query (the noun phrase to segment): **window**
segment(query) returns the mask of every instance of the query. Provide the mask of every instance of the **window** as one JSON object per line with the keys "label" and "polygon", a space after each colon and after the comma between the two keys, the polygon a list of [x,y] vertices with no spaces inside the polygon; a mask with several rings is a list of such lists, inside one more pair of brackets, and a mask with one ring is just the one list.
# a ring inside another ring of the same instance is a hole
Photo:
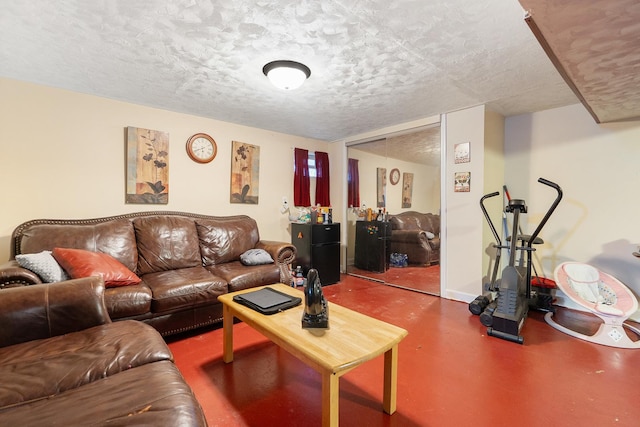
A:
{"label": "window", "polygon": [[312,178],[316,178],[317,176],[316,167],[315,156],[315,152],[309,152],[308,157],[308,161],[309,177]]}

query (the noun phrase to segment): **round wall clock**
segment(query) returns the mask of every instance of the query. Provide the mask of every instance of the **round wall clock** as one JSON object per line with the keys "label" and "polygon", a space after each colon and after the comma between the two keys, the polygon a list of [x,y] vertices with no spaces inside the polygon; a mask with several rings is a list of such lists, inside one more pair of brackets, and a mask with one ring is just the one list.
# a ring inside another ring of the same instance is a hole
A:
{"label": "round wall clock", "polygon": [[203,133],[197,133],[189,138],[186,144],[187,153],[192,160],[199,163],[209,163],[214,159],[217,153],[217,144],[211,136]]}
{"label": "round wall clock", "polygon": [[390,171],[390,182],[392,185],[396,185],[399,181],[400,177],[400,171],[396,168],[395,168]]}

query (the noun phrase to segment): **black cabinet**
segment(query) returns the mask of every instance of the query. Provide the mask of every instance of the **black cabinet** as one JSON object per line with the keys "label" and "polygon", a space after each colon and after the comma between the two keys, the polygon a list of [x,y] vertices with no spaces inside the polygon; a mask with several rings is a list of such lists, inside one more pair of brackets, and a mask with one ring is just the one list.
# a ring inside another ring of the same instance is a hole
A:
{"label": "black cabinet", "polygon": [[295,266],[302,266],[305,276],[309,269],[313,268],[317,270],[322,285],[327,285],[339,282],[340,278],[340,223],[324,224],[304,224],[292,223],[291,228],[292,244],[297,248],[297,256]]}
{"label": "black cabinet", "polygon": [[355,256],[354,264],[356,268],[374,272],[385,272],[389,267],[391,225],[389,222],[377,221],[356,221]]}

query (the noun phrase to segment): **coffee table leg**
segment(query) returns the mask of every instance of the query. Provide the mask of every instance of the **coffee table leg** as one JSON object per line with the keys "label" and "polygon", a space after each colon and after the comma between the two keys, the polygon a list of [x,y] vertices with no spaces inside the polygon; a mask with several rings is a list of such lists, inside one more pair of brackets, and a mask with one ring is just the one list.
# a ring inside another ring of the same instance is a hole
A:
{"label": "coffee table leg", "polygon": [[393,414],[396,410],[397,384],[397,371],[398,347],[396,344],[384,354],[384,380],[383,403],[384,412],[388,414]]}
{"label": "coffee table leg", "polygon": [[325,372],[321,374],[322,376],[322,427],[337,427],[339,420],[339,376],[330,372]]}
{"label": "coffee table leg", "polygon": [[225,304],[223,304],[223,359],[225,363],[229,363],[233,361],[233,315],[229,307]]}

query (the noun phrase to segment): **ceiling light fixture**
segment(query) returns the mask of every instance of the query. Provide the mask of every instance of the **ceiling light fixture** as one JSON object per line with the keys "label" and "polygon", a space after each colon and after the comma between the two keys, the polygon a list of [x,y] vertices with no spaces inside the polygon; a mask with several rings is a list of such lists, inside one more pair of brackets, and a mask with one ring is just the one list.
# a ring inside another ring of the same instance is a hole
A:
{"label": "ceiling light fixture", "polygon": [[278,60],[266,64],[263,68],[263,72],[269,79],[274,86],[284,90],[293,90],[301,86],[310,75],[311,73],[310,69],[305,65],[298,62],[286,60]]}

